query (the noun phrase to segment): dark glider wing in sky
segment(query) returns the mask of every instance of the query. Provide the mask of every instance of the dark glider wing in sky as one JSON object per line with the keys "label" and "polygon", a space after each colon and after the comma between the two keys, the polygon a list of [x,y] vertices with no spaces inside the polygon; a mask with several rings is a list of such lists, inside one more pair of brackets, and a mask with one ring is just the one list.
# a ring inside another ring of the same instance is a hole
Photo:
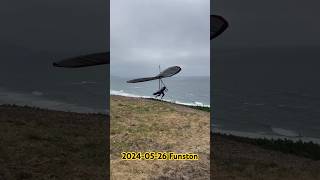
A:
{"label": "dark glider wing in sky", "polygon": [[215,15],[211,15],[210,18],[210,39],[214,39],[215,38],[221,34],[226,30],[229,25],[227,21],[221,16]]}
{"label": "dark glider wing in sky", "polygon": [[80,67],[84,67],[98,65],[106,64],[110,64],[110,54],[109,52],[105,52],[103,53],[98,53],[81,56],[76,57],[62,60],[57,62],[54,62],[53,65],[57,67],[75,68]]}
{"label": "dark glider wing in sky", "polygon": [[[59,67],[73,68],[90,66],[106,64],[110,64],[110,54],[109,52],[105,52],[103,53],[98,53],[81,56],[67,59],[53,63],[54,66]],[[211,15],[210,18],[210,39],[214,39],[215,38],[225,31],[228,26],[229,26],[227,21],[221,16],[215,15]],[[160,77],[160,73],[158,76]]]}
{"label": "dark glider wing in sky", "polygon": [[156,76],[152,77],[140,78],[127,81],[127,83],[134,83],[143,82],[147,81],[160,79],[163,78],[170,77],[180,72],[181,70],[182,69],[178,66],[173,66],[171,67],[170,67],[163,71],[159,74]]}
{"label": "dark glider wing in sky", "polygon": [[156,76],[154,77],[149,77],[143,78],[139,78],[127,81],[127,83],[135,83],[148,81],[155,80],[159,79],[160,78]]}
{"label": "dark glider wing in sky", "polygon": [[173,66],[171,67],[170,67],[161,72],[159,75],[156,76],[162,78],[169,77],[170,77],[180,72],[181,70],[182,69],[178,66]]}

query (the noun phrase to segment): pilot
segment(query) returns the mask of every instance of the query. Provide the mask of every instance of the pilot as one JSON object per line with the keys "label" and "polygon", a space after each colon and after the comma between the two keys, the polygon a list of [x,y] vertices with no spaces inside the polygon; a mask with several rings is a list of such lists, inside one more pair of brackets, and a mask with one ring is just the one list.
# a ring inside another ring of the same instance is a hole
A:
{"label": "pilot", "polygon": [[163,87],[158,91],[152,94],[155,95],[156,97],[160,97],[158,96],[162,95],[161,99],[164,97],[165,93],[163,93],[168,91],[168,90],[165,86]]}

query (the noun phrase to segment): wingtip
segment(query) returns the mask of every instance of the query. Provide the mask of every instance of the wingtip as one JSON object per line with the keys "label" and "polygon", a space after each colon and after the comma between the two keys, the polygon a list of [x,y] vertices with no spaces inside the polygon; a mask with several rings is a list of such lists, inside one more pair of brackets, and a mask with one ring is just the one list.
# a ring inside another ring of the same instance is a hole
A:
{"label": "wingtip", "polygon": [[54,62],[51,64],[55,67],[65,67],[60,64],[56,62]]}
{"label": "wingtip", "polygon": [[59,67],[58,63],[54,62],[51,64],[55,67]]}

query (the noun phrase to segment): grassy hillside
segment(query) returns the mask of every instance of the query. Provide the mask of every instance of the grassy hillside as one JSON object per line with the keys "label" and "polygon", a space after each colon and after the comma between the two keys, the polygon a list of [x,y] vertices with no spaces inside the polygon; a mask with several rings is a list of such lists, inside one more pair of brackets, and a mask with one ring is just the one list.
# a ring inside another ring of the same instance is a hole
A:
{"label": "grassy hillside", "polygon": [[[305,179],[316,180],[320,179],[319,146],[311,143],[293,142],[282,140],[253,139],[217,134],[211,134],[212,149],[209,148],[209,125],[210,113],[200,110],[164,102],[142,99],[111,96],[111,127],[110,131],[111,145],[111,179],[208,179],[210,173],[212,178],[217,180],[234,179],[252,180],[259,179],[263,180],[274,179]],[[107,126],[108,116],[100,114],[84,114],[47,110],[36,108],[6,105],[1,105],[0,110],[0,179],[12,180],[21,179],[108,179],[107,168],[107,137],[109,133]],[[179,153],[186,152],[199,153],[200,161],[124,161],[120,159],[122,151],[171,151]],[[209,162],[212,167],[210,172]],[[209,150],[211,154],[209,159]]]}
{"label": "grassy hillside", "polygon": [[306,179],[311,180],[316,180],[320,179],[320,161],[314,159],[315,153],[310,151],[318,151],[319,147],[316,145],[307,143],[305,144],[299,142],[295,143],[285,140],[250,139],[246,138],[216,134],[212,134],[212,138],[211,161],[212,165],[211,174],[214,180],[220,180],[239,179],[247,180],[254,179],[267,180],[271,179],[292,180],[302,180]]}
{"label": "grassy hillside", "polygon": [[12,106],[2,105],[0,108],[0,179],[10,180],[31,179],[101,179],[105,180],[108,176],[107,171],[106,139],[108,134],[108,130],[106,125],[107,119],[107,115],[91,114],[83,114],[54,111],[28,107]]}
{"label": "grassy hillside", "polygon": [[[115,96],[111,96],[111,127],[110,131],[111,147],[111,175],[112,179],[128,179],[127,176],[136,179],[208,179],[210,170],[209,158],[210,126],[210,113],[203,111],[193,109],[179,105],[146,99],[141,99]],[[166,160],[142,161],[124,161],[120,159],[120,153],[124,151],[143,151],[158,151],[184,153],[198,153],[201,158],[197,161],[170,161]]]}

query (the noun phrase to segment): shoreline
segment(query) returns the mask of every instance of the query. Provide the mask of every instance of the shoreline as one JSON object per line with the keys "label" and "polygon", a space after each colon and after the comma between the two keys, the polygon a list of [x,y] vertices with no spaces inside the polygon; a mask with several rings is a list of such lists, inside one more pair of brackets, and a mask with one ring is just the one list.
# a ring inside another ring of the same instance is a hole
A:
{"label": "shoreline", "polygon": [[34,110],[37,111],[37,110],[41,111],[45,111],[55,113],[64,113],[71,114],[86,115],[90,116],[91,115],[98,115],[107,116],[108,118],[109,114],[107,113],[106,113],[98,111],[82,111],[84,112],[77,111],[63,110],[59,109],[51,108],[42,107],[29,105],[15,104],[6,103],[4,104],[0,104],[0,109],[1,107],[14,108],[21,108],[21,109],[25,108],[30,110]]}
{"label": "shoreline", "polygon": [[109,111],[107,111],[101,108],[95,108],[68,102],[62,100],[54,99],[50,98],[52,97],[47,97],[43,95],[43,92],[39,91],[33,91],[29,93],[21,91],[15,91],[0,87],[0,105],[6,104],[11,105],[38,107],[44,109],[61,111],[68,112],[89,113],[93,113],[97,112],[98,113],[109,114]]}
{"label": "shoreline", "polygon": [[[75,177],[102,179],[106,178],[106,141],[109,130],[107,126],[108,116],[96,113],[82,113],[51,110],[35,107],[12,105],[0,105],[1,114],[0,119],[0,138],[2,142],[2,147],[0,153],[0,177],[7,179],[16,179],[20,177],[30,177],[29,179],[40,177],[70,178]],[[281,177],[287,179],[301,178],[316,179],[320,176],[320,146],[315,144],[278,140],[254,139],[216,133],[210,133],[211,141],[211,150],[210,161],[212,166],[211,175],[217,179],[233,179],[237,177],[244,179],[276,179]],[[181,141],[176,141],[176,145],[172,144],[174,139],[153,139],[161,141],[157,143],[149,137],[166,137],[166,131],[171,127],[170,133],[177,139],[178,133],[184,133],[182,139],[198,138],[198,136],[184,131],[190,130],[189,126],[172,126],[173,121],[161,118],[164,122],[150,119],[146,121],[142,118],[132,119],[122,119],[120,114],[113,122],[119,124],[109,131],[114,137],[121,139],[111,152],[112,158],[118,158],[117,149],[146,151],[145,144],[149,150],[170,150],[174,147],[192,152],[203,146],[199,146],[195,149],[191,148],[203,138],[193,139],[192,143],[185,144]],[[204,174],[209,173],[202,170],[207,168],[207,162],[205,158],[202,163],[198,162],[201,167],[187,163],[183,165],[179,162],[149,161],[139,161],[141,170],[149,168],[145,175],[152,176],[156,175],[160,178],[198,176],[200,170]],[[121,111],[126,110],[129,103],[135,107],[147,103],[161,104],[170,108],[160,110],[172,113],[179,111],[204,115],[209,113],[201,111],[170,104],[159,103],[149,100],[140,100],[136,98],[120,98],[117,102]],[[128,167],[136,167],[138,161],[121,161],[117,164],[119,174],[124,169],[128,170],[123,175],[132,173]],[[157,170],[168,163],[173,163],[169,172]],[[155,117],[158,113],[141,108],[139,112],[147,115],[151,112]],[[129,113],[135,117],[137,109],[127,111],[123,117],[130,117]],[[152,132],[147,126],[154,129],[157,136],[144,136]],[[167,123],[168,129],[154,123]],[[132,144],[123,143],[136,136],[137,139],[132,139]],[[203,136],[203,131],[198,131],[199,135]],[[179,122],[186,122],[187,117]],[[205,152],[199,157],[207,156]],[[194,128],[198,128],[198,124],[194,124]],[[158,107],[152,110],[159,111]],[[181,112],[177,115],[186,115]],[[166,143],[170,143],[166,146],[162,146]],[[200,151],[206,152],[206,148]],[[128,133],[124,128],[128,128]],[[208,143],[204,141],[203,145]],[[124,123],[120,122],[121,118]]]}
{"label": "shoreline", "polygon": [[311,142],[316,144],[320,145],[320,138],[309,137],[301,136],[290,136],[282,135],[275,133],[267,133],[249,132],[232,130],[216,129],[218,128],[210,130],[212,131],[210,132],[214,134],[219,133],[217,134],[231,135],[239,137],[255,139],[259,139],[278,140],[289,140],[294,142],[298,142],[301,141],[307,143]]}
{"label": "shoreline", "polygon": [[[257,140],[262,139],[266,139],[271,141],[276,140],[287,140],[291,141],[295,143],[300,141],[306,143],[307,143],[311,142],[315,144],[320,145],[320,138],[306,137],[302,136],[296,137],[287,136],[274,134],[262,134],[254,132],[247,132],[243,131],[229,130],[220,129],[214,128],[216,129],[211,129],[211,134],[217,134],[227,136],[233,136],[241,138],[247,138]],[[25,105],[9,104],[0,104],[0,107],[22,108],[26,108],[34,110],[38,110],[47,111],[55,113],[70,113],[82,115],[100,115],[109,116],[109,114],[108,113],[96,112],[84,112],[70,111],[66,111],[54,109],[45,108],[41,107]],[[193,109],[193,107],[173,103],[164,101],[160,101],[158,102],[162,102],[180,106],[191,108]],[[146,98],[141,98],[144,99],[153,101],[157,101],[158,100]],[[140,98],[130,97],[126,97],[129,98],[138,99]],[[119,96],[117,95],[111,95],[114,96]],[[203,110],[199,109],[197,109],[201,111]],[[120,96],[118,97],[122,97],[124,96]]]}
{"label": "shoreline", "polygon": [[[301,136],[296,136],[281,134],[273,132],[267,133],[249,132],[237,130],[220,129],[216,128],[212,127],[214,128],[211,128],[211,133],[219,133],[227,135],[232,135],[240,137],[256,139],[280,140],[290,140],[294,142],[302,141],[307,143],[310,142],[320,145],[320,138]],[[190,108],[204,111],[209,112],[211,112],[211,107],[196,106],[190,105],[180,104],[173,102],[154,98],[139,96],[135,97],[118,95],[110,95],[110,97],[113,96],[117,97],[117,96],[121,97],[137,99],[145,99],[153,101],[157,101],[181,106]]]}
{"label": "shoreline", "polygon": [[252,145],[259,147],[263,149],[274,151],[306,158],[318,161],[320,160],[320,145],[316,143],[310,141],[306,142],[300,140],[294,141],[289,139],[283,138],[285,139],[270,139],[262,137],[256,138],[240,136],[235,135],[231,134],[227,134],[218,132],[216,132],[209,134],[211,135],[212,143],[214,144],[216,138],[226,138],[226,139],[235,141],[239,143],[251,144]]}
{"label": "shoreline", "polygon": [[163,102],[167,102],[169,103],[182,105],[186,106],[197,107],[210,108],[211,106],[207,104],[205,104],[201,102],[196,102],[196,101],[192,103],[176,101],[167,99],[162,99],[156,98],[152,96],[146,96],[133,94],[124,92],[120,90],[121,91],[115,90],[110,90],[110,96],[117,96],[133,98],[138,98],[149,99],[158,100]]}
{"label": "shoreline", "polygon": [[[227,135],[232,135],[242,137],[252,138],[256,139],[265,138],[270,140],[277,139],[283,140],[286,139],[291,140],[295,142],[301,141],[304,142],[312,142],[320,145],[320,138],[303,136],[294,136],[276,133],[276,132],[263,133],[237,130],[221,129],[212,126],[211,131],[213,133],[221,133]],[[0,105],[1,106],[15,106],[28,107],[55,111],[75,113],[86,114],[98,114],[109,115],[111,111],[107,110],[103,111],[101,110],[97,110],[82,108],[84,109],[80,110],[76,108],[70,108],[67,110],[63,110],[63,108],[57,108],[57,106],[46,106],[40,107],[42,106],[38,104],[32,105],[24,105],[20,103],[16,104],[12,104],[5,102],[7,103],[1,104]],[[148,100],[162,102],[181,106],[204,111],[209,112],[211,111],[211,107],[206,106],[194,105],[172,102],[174,101],[163,100],[147,96],[133,96],[113,95],[111,93],[110,97],[115,96],[130,98],[139,99],[146,99]],[[74,106],[73,104],[72,107]]]}

